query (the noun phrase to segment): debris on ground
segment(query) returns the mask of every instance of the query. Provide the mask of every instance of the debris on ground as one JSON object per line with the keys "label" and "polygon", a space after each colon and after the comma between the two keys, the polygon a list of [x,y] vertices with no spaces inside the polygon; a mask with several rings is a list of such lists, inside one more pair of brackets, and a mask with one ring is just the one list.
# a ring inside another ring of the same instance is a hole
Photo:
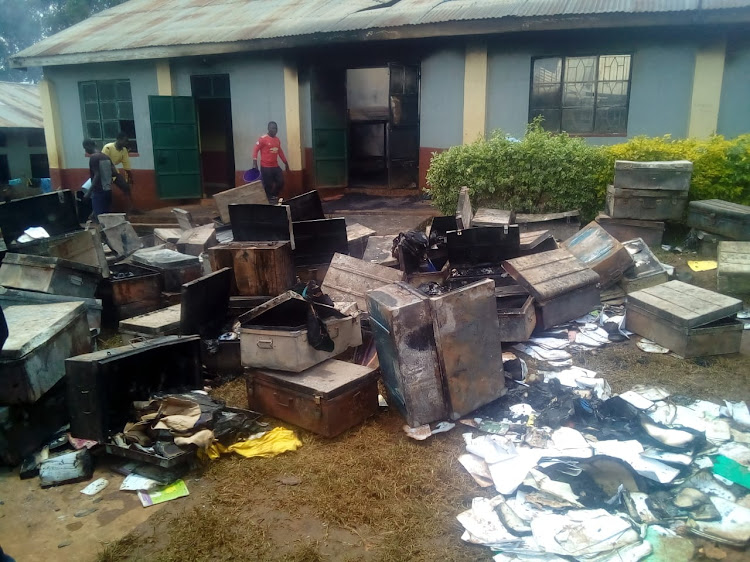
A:
{"label": "debris on ground", "polygon": [[[68,192],[38,200],[39,212],[26,204],[28,221],[0,203],[0,226],[7,249],[0,267],[0,304],[9,335],[0,352],[0,366],[9,379],[0,391],[0,458],[45,488],[92,480],[95,462],[122,459],[112,470],[124,476],[118,488],[148,507],[190,495],[186,482],[197,462],[216,461],[222,456],[271,458],[309,446],[296,428],[316,434],[310,445],[317,448],[389,407],[404,417],[402,440],[412,446],[429,446],[459,428],[464,445],[453,466],[466,471],[483,491],[464,512],[455,507],[464,542],[489,547],[496,561],[689,559],[696,553],[718,561],[750,542],[750,411],[744,401],[719,403],[676,395],[658,385],[635,385],[623,392],[583,359],[611,346],[627,345],[648,360],[713,360],[713,356],[738,354],[743,331],[750,328],[750,313],[736,296],[747,284],[745,233],[710,226],[705,215],[745,211],[716,201],[690,202],[691,233],[681,245],[663,245],[662,250],[683,254],[677,269],[661,263],[652,249],[661,246],[664,224],[686,208],[691,162],[641,163],[617,161],[605,213],[581,229],[579,211],[533,215],[502,209],[472,208],[468,187],[461,188],[455,215],[434,218],[427,230],[407,230],[387,236],[325,213],[317,190],[271,204],[258,181],[216,194],[219,217],[203,225],[184,209],[172,210],[178,228],[141,229],[120,212],[100,216],[100,223],[82,227]],[[233,408],[207,394],[211,387],[240,376],[250,409]],[[96,513],[111,479],[101,476],[78,490],[89,505],[75,510],[77,519]],[[691,284],[695,276],[716,270],[719,293]],[[124,345],[98,349],[101,331],[120,337]],[[270,481],[294,488],[309,477],[286,474]],[[717,255],[690,259],[702,246],[716,245]]]}

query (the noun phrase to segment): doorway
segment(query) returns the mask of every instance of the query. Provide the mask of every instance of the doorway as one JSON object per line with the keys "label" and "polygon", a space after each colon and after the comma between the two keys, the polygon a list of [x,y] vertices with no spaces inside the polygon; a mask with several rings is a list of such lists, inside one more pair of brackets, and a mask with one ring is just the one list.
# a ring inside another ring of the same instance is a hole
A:
{"label": "doorway", "polygon": [[390,63],[382,66],[313,68],[311,75],[311,98],[313,137],[313,167],[317,187],[339,187],[405,189],[416,188],[418,179],[419,121],[419,66]]}
{"label": "doorway", "polygon": [[230,88],[229,75],[225,74],[191,76],[192,94],[195,100],[198,118],[202,183],[205,197],[235,187],[235,169]]}

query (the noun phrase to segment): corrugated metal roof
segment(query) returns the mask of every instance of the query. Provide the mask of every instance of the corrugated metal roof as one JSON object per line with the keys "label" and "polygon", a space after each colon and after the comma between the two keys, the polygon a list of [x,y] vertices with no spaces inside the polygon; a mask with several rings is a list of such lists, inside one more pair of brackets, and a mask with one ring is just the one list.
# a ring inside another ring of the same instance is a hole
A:
{"label": "corrugated metal roof", "polygon": [[43,128],[43,122],[38,85],[6,82],[0,82],[0,128],[12,127],[31,128]]}
{"label": "corrugated metal roof", "polygon": [[[309,36],[311,42],[325,40],[327,34],[363,31],[363,39],[377,31],[403,28],[407,26],[425,26],[425,36],[430,36],[427,25],[495,19],[543,18],[624,14],[663,14],[675,12],[702,12],[733,8],[749,8],[750,0],[399,0],[394,3],[383,0],[131,0],[101,13],[28,48],[11,58],[18,64],[56,64],[54,58],[74,54],[119,53],[147,49],[149,53],[139,53],[138,58],[156,58],[170,55],[166,51],[160,55],[158,50],[178,46],[213,45],[304,36]],[[517,30],[524,29],[520,22]]]}

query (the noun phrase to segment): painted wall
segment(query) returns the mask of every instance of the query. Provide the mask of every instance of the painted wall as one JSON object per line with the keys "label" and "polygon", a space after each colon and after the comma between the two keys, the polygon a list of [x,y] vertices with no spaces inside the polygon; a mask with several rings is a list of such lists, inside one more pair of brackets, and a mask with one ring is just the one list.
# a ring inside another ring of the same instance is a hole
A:
{"label": "painted wall", "polygon": [[80,81],[95,80],[130,79],[134,116],[139,154],[131,159],[132,168],[153,170],[153,153],[148,103],[148,96],[158,94],[155,65],[152,61],[144,62],[125,62],[114,64],[93,64],[70,67],[45,67],[45,77],[52,83],[55,90],[60,111],[60,121],[64,158],[66,168],[88,168],[88,161],[81,146],[84,135],[78,85]]}
{"label": "painted wall", "polygon": [[[566,35],[540,37],[536,40],[511,41],[499,40],[490,45],[488,61],[488,85],[487,132],[500,128],[510,136],[523,136],[528,119],[532,56],[540,56],[632,53],[631,87],[627,136],[671,134],[678,137],[686,135],[689,121],[693,74],[696,46],[690,39],[672,38],[666,42],[650,36],[629,37],[625,34],[613,34],[608,37],[593,35],[587,37],[579,33],[574,36]],[[588,142],[595,144],[606,144],[622,142],[624,137],[587,137]]]}
{"label": "painted wall", "polygon": [[741,134],[750,133],[750,40],[730,41],[727,46],[721,96],[717,133],[731,138]]}
{"label": "painted wall", "polygon": [[455,48],[436,51],[422,59],[421,65],[421,104],[420,127],[420,147],[445,148],[462,143],[463,125],[464,50]]}
{"label": "painted wall", "polygon": [[267,123],[272,120],[277,122],[283,150],[288,148],[283,133],[286,129],[283,72],[283,64],[280,58],[255,58],[249,55],[241,58],[210,59],[205,63],[198,59],[190,59],[171,63],[172,78],[176,95],[188,96],[192,95],[190,79],[192,75],[229,74],[235,158],[235,167],[239,170],[246,170],[252,166],[252,150],[257,139],[267,131]]}
{"label": "painted wall", "polygon": [[10,178],[24,178],[28,179],[32,177],[30,154],[46,154],[46,147],[29,146],[27,136],[29,132],[36,131],[36,129],[16,128],[3,128],[1,132],[5,135],[6,142],[5,146],[0,146],[0,155],[7,155],[8,167]]}

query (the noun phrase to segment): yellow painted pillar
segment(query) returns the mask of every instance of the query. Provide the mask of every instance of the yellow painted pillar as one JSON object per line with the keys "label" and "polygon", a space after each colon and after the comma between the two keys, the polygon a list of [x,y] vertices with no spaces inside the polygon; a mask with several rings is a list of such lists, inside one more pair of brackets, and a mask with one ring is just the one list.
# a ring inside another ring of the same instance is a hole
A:
{"label": "yellow painted pillar", "polygon": [[696,55],[688,132],[688,136],[702,138],[707,137],[715,133],[717,128],[726,52],[726,40],[722,39],[713,43],[700,47]]}
{"label": "yellow painted pillar", "polygon": [[487,76],[488,70],[487,45],[474,43],[467,46],[465,54],[464,99],[463,124],[463,144],[470,143],[485,135],[487,92]]}
{"label": "yellow painted pillar", "polygon": [[49,167],[52,169],[61,169],[65,167],[65,162],[64,153],[62,149],[62,133],[58,103],[55,95],[54,86],[48,79],[42,79],[39,84],[39,89],[45,136]]}
{"label": "yellow painted pillar", "polygon": [[157,81],[158,95],[165,96],[171,96],[175,95],[172,79],[170,63],[168,59],[163,60],[158,60],[156,63]]}
{"label": "yellow painted pillar", "polygon": [[294,171],[302,170],[302,156],[301,133],[300,108],[300,100],[298,74],[296,63],[285,62],[284,67],[284,91],[285,107],[286,137],[287,149],[286,154],[290,169]]}

